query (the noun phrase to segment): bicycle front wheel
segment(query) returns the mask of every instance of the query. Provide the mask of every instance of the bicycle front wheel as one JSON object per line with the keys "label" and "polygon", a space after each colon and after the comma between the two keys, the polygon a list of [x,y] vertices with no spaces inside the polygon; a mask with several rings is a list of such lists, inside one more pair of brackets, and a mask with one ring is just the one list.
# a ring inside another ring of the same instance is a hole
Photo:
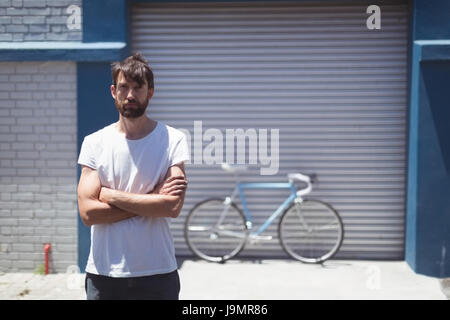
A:
{"label": "bicycle front wheel", "polygon": [[241,210],[233,203],[225,201],[225,199],[210,199],[199,203],[190,211],[186,219],[185,226],[185,238],[188,245],[192,252],[202,259],[213,262],[223,262],[237,255],[243,248],[246,242],[247,236],[247,231],[245,223],[245,217]]}
{"label": "bicycle front wheel", "polygon": [[315,200],[306,200],[300,203],[293,203],[284,213],[279,224],[279,235],[281,244],[284,250],[292,257],[297,260],[307,263],[319,263],[331,258],[339,249],[342,243],[344,234],[342,220],[336,211],[329,205],[323,202]]}

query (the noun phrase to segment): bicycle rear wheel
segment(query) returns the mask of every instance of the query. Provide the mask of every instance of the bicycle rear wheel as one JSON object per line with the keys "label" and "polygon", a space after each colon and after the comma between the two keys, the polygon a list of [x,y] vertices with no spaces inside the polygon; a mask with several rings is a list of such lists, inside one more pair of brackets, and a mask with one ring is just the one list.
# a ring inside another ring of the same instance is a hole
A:
{"label": "bicycle rear wheel", "polygon": [[241,210],[233,203],[228,203],[223,199],[209,199],[195,205],[186,218],[185,227],[185,238],[189,247],[195,255],[205,260],[213,262],[223,262],[237,255],[243,249],[248,235],[245,223],[245,217]]}
{"label": "bicycle rear wheel", "polygon": [[314,200],[306,200],[300,203],[293,203],[284,213],[280,220],[279,227],[279,235],[281,244],[284,250],[292,257],[297,260],[307,263],[319,263],[331,258],[339,249],[343,241],[344,231],[342,221],[339,215],[330,205],[320,201]]}

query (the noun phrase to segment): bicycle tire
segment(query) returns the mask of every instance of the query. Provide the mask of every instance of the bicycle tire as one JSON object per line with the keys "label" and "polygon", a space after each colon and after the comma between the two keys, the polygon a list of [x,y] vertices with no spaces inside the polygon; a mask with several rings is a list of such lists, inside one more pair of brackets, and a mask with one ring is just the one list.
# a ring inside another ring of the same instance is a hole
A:
{"label": "bicycle tire", "polygon": [[234,257],[244,248],[247,239],[248,233],[245,222],[246,220],[243,212],[239,209],[235,203],[230,203],[228,210],[223,222],[220,226],[213,226],[218,222],[220,215],[226,204],[225,199],[217,198],[211,198],[203,201],[195,205],[189,212],[185,222],[184,231],[186,243],[191,251],[198,257],[207,261],[221,263]]}
{"label": "bicycle tire", "polygon": [[321,263],[333,257],[339,250],[342,244],[344,236],[344,230],[342,220],[337,211],[330,204],[317,200],[305,200],[300,203],[293,203],[283,214],[279,223],[278,232],[281,245],[288,255],[295,259],[305,263]]}

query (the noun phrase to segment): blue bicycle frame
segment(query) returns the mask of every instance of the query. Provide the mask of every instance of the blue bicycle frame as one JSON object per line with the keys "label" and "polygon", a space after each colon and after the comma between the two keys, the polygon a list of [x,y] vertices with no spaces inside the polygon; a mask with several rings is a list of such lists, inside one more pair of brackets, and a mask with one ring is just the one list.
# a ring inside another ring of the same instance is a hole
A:
{"label": "blue bicycle frame", "polygon": [[273,221],[297,198],[296,190],[293,183],[242,183],[238,182],[230,198],[231,203],[238,193],[239,194],[241,201],[248,228],[250,229],[252,226],[252,220],[250,212],[248,208],[243,189],[290,189],[290,195],[286,199],[278,208],[266,221],[256,232],[252,232],[252,235],[256,236],[264,232]]}

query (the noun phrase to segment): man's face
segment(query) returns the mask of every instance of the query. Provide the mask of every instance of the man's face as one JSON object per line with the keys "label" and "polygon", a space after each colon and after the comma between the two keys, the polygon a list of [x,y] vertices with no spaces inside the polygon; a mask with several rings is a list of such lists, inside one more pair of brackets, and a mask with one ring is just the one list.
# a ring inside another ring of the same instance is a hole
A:
{"label": "man's face", "polygon": [[149,89],[146,81],[141,87],[137,82],[130,80],[126,79],[122,72],[120,72],[117,81],[116,86],[111,86],[111,91],[113,96],[115,100],[115,105],[120,114],[124,117],[129,118],[138,118],[144,114],[150,99],[153,94],[153,89]]}

